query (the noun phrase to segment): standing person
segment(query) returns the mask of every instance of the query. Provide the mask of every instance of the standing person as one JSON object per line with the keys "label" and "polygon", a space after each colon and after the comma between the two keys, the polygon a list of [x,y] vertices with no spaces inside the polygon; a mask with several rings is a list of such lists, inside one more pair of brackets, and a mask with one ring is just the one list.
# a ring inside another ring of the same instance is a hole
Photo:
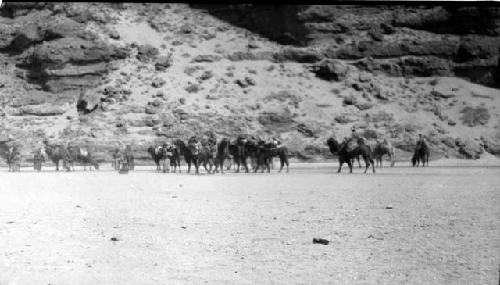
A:
{"label": "standing person", "polygon": [[33,161],[34,163],[34,170],[38,172],[40,172],[42,167],[42,163],[46,161],[45,160],[44,157],[40,148],[35,152]]}

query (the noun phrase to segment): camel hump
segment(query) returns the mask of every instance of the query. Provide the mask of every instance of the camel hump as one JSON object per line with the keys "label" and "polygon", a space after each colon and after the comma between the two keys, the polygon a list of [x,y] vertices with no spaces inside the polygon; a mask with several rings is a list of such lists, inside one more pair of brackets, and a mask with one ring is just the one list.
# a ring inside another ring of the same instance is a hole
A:
{"label": "camel hump", "polygon": [[88,156],[88,150],[85,148],[80,148],[80,154],[83,156]]}

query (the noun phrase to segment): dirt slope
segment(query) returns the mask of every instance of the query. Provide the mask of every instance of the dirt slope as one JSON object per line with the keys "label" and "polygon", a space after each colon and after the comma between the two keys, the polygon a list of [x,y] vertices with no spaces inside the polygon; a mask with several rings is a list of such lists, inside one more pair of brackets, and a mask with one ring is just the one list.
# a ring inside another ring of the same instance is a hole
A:
{"label": "dirt slope", "polygon": [[[486,151],[496,154],[500,151],[499,110],[499,89],[471,82],[460,73],[456,57],[450,58],[439,57],[432,47],[446,46],[455,40],[457,44],[443,54],[464,49],[465,35],[475,35],[487,44],[467,49],[473,58],[465,62],[476,69],[483,64],[489,73],[498,61],[498,46],[495,25],[488,31],[470,29],[438,31],[429,31],[413,23],[393,22],[393,31],[368,46],[372,54],[360,53],[359,41],[371,34],[362,24],[350,21],[356,13],[367,13],[366,9],[330,9],[307,8],[302,14],[304,23],[320,16],[322,24],[306,25],[307,42],[284,45],[283,41],[251,26],[249,31],[235,20],[225,19],[216,13],[184,4],[139,4],[71,3],[24,4],[9,3],[9,9],[3,9],[0,20],[8,25],[1,30],[0,59],[4,67],[0,72],[0,93],[4,106],[1,119],[1,143],[9,142],[9,136],[22,145],[25,157],[47,136],[54,141],[76,141],[94,147],[102,159],[109,158],[109,150],[120,142],[134,144],[142,156],[146,156],[144,147],[156,140],[165,140],[176,137],[184,138],[207,131],[214,131],[217,135],[234,137],[241,133],[252,133],[262,137],[276,136],[281,138],[296,159],[321,160],[330,156],[324,142],[331,135],[341,138],[349,134],[353,124],[369,139],[386,136],[397,146],[400,157],[407,157],[406,151],[412,150],[417,133],[423,133],[431,143],[434,157],[448,156],[477,157]],[[332,28],[340,21],[350,29],[332,36]],[[394,8],[379,8],[374,15],[394,14]],[[402,39],[418,43],[400,51]],[[387,57],[376,56],[376,51],[391,50]],[[432,65],[445,60],[446,67]],[[397,42],[398,50],[389,48]],[[401,72],[401,62],[408,67]],[[352,50],[352,43],[357,43],[356,50]],[[333,17],[341,12],[342,17]]]}

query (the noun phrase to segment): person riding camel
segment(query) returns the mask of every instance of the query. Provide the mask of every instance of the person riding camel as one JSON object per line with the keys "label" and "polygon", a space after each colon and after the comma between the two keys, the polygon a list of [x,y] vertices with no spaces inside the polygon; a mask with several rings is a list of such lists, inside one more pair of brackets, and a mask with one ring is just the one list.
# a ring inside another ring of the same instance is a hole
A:
{"label": "person riding camel", "polygon": [[274,144],[275,148],[277,148],[281,147],[281,143],[282,145],[281,141],[274,137],[272,137],[272,143]]}
{"label": "person riding camel", "polygon": [[421,134],[419,134],[418,137],[417,141],[417,145],[416,148],[419,149],[422,145],[426,146],[427,144],[427,143],[424,136]]}
{"label": "person riding camel", "polygon": [[354,139],[358,139],[360,137],[358,133],[357,134],[355,126],[352,126],[351,131],[351,138]]}

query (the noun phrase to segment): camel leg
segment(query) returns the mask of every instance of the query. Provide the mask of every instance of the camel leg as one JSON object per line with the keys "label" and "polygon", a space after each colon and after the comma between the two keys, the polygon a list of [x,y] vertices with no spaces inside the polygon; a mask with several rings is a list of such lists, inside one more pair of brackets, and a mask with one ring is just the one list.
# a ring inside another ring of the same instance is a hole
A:
{"label": "camel leg", "polygon": [[210,173],[214,174],[216,173],[211,170],[215,167],[215,163],[212,158],[211,160],[210,158],[209,165],[210,165],[209,172],[212,172]]}
{"label": "camel leg", "polygon": [[341,171],[342,166],[344,162],[345,161],[339,161],[339,165],[338,170],[337,172],[340,173]]}
{"label": "camel leg", "polygon": [[245,167],[245,172],[248,173],[249,173],[249,169],[246,161],[246,158],[245,158],[242,163],[243,163],[244,169]]}
{"label": "camel leg", "polygon": [[374,174],[375,172],[374,162],[372,158],[369,158],[370,161],[372,166],[373,172]]}
{"label": "camel leg", "polygon": [[210,174],[210,172],[208,168],[207,167],[207,161],[204,161],[203,164],[203,166],[207,173]]}
{"label": "camel leg", "polygon": [[199,174],[199,164],[198,160],[196,160],[194,161],[196,172],[194,173]]}
{"label": "camel leg", "polygon": [[239,159],[235,159],[236,169],[235,168],[235,173],[239,173],[240,169],[240,161]]}
{"label": "camel leg", "polygon": [[224,174],[224,160],[225,160],[223,156],[219,161],[220,171],[221,169],[221,174]]}
{"label": "camel leg", "polygon": [[362,168],[360,161],[359,156],[356,157],[358,164],[359,168]]}
{"label": "camel leg", "polygon": [[364,160],[366,167],[365,165],[365,169],[364,173],[366,174],[368,169],[370,165],[370,164],[367,157],[363,156],[363,160]]}
{"label": "camel leg", "polygon": [[350,173],[352,173],[353,162],[352,164],[351,160],[348,160],[347,163],[350,170]]}

